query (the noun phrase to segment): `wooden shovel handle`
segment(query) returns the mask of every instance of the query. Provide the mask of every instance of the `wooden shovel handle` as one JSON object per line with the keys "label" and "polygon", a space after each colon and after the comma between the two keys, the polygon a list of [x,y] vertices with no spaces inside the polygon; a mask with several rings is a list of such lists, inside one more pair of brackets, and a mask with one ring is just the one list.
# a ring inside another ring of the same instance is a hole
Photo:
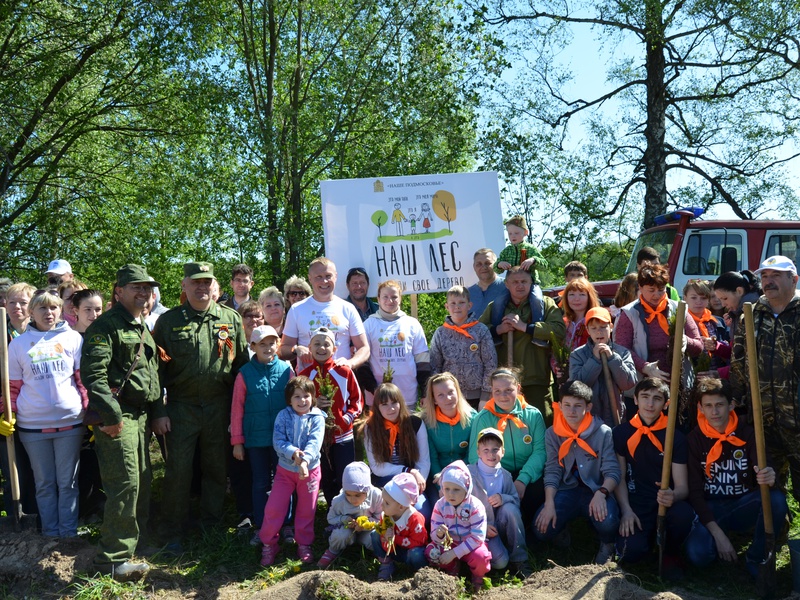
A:
{"label": "wooden shovel handle", "polygon": [[[12,415],[10,393],[9,370],[8,345],[7,312],[5,307],[0,307],[0,378],[2,386],[1,388],[4,405],[4,419],[10,422]],[[9,467],[9,474],[12,491],[12,499],[17,506],[21,497],[20,492],[18,474],[16,466],[16,457],[14,439],[13,433],[6,438]],[[14,518],[18,519],[19,515],[15,513]]]}
{"label": "wooden shovel handle", "polygon": [[[748,302],[743,305],[744,314],[746,353],[750,385],[754,432],[755,432],[757,459],[759,470],[767,467],[765,438],[764,431],[757,356],[753,311],[753,305]],[[765,484],[760,486],[765,535],[774,535],[774,528],[769,486]]]}
{"label": "wooden shovel handle", "polygon": [[614,424],[615,426],[620,424],[621,420],[621,408],[619,399],[608,364],[607,356],[605,354],[601,354],[602,367],[610,405],[613,414]]}
{"label": "wooden shovel handle", "polygon": [[[683,339],[687,304],[681,300],[677,305],[672,361],[672,369],[670,377],[670,406],[668,412],[668,423],[665,436],[661,482],[660,490],[665,490],[669,489],[671,474],[671,466],[674,444],[674,435],[679,409],[679,404],[681,368],[683,357]],[[658,515],[662,517],[666,515],[667,508],[659,504]]]}

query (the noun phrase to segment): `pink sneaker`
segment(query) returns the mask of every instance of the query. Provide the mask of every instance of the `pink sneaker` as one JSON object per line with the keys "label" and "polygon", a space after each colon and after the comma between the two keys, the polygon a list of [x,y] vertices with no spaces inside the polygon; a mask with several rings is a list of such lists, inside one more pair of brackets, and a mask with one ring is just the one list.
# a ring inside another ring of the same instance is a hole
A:
{"label": "pink sneaker", "polygon": [[276,557],[278,553],[278,546],[271,544],[264,544],[262,548],[262,557],[260,563],[263,566],[268,566],[272,565],[275,561]]}
{"label": "pink sneaker", "polygon": [[305,564],[309,564],[314,561],[311,546],[307,545],[299,545],[297,553],[298,558]]}
{"label": "pink sneaker", "polygon": [[317,566],[321,568],[326,568],[339,556],[330,550],[331,549],[326,549],[326,550],[320,560],[318,561]]}

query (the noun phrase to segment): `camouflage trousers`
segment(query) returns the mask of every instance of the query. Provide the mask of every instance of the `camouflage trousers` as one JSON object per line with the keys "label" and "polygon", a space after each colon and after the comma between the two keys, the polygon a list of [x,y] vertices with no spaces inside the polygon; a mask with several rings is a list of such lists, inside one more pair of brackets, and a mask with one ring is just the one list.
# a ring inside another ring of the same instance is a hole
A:
{"label": "camouflage trousers", "polygon": [[788,481],[788,476],[791,476],[793,497],[800,503],[800,428],[792,426],[788,423],[778,423],[765,427],[765,436],[767,451],[771,464],[775,469],[778,476],[778,483],[784,490]]}
{"label": "camouflage trousers", "polygon": [[95,563],[99,565],[125,562],[133,556],[141,533],[145,532],[149,516],[151,473],[148,444],[147,412],[123,408],[123,427],[119,435],[113,438],[102,432],[95,426],[95,448],[106,498],[104,515]]}

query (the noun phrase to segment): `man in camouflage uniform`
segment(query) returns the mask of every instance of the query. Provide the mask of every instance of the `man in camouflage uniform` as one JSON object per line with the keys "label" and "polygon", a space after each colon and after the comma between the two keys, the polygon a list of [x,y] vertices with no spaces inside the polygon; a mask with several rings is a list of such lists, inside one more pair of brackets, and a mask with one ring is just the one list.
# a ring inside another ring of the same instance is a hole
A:
{"label": "man in camouflage uniform", "polygon": [[[767,449],[776,470],[785,477],[787,466],[791,474],[794,498],[800,500],[800,412],[798,406],[798,380],[800,376],[800,297],[796,296],[797,272],[795,264],[786,256],[773,256],[764,261],[756,272],[761,276],[763,295],[753,306],[761,397]],[[730,376],[734,399],[746,398],[749,393],[749,380],[746,362],[745,328],[742,322],[736,330]]]}
{"label": "man in camouflage uniform", "polygon": [[217,524],[222,518],[226,481],[226,458],[231,446],[227,433],[230,417],[230,408],[234,381],[240,367],[248,361],[249,355],[240,316],[234,311],[213,301],[210,287],[214,279],[213,264],[200,262],[192,262],[184,265],[182,288],[188,297],[185,303],[164,313],[157,321],[153,336],[162,351],[161,381],[167,392],[166,405],[153,423],[153,432],[165,436],[166,471],[163,484],[162,527],[169,542],[168,549],[176,553],[181,551],[180,536],[187,519],[193,460],[198,440],[200,445],[201,489],[201,521],[208,525]]}
{"label": "man in camouflage uniform", "polygon": [[159,282],[152,281],[143,266],[128,264],[119,269],[114,290],[117,301],[111,309],[97,318],[86,331],[81,356],[81,378],[88,391],[90,410],[96,412],[102,424],[94,427],[96,450],[104,489],[107,499],[95,563],[97,569],[121,580],[143,576],[149,569],[148,564],[131,562],[141,535],[145,533],[149,512],[151,475],[148,448],[147,420],[149,415],[161,401],[161,387],[159,383],[157,347],[140,314]]}

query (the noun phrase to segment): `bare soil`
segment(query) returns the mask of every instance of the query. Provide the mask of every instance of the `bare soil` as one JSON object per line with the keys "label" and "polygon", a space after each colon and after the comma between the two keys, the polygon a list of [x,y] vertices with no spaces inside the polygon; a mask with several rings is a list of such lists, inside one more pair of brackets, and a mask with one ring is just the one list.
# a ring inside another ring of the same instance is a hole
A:
{"label": "bare soil", "polygon": [[[375,599],[398,600],[455,600],[464,592],[459,580],[431,568],[423,568],[411,578],[387,583],[362,581],[343,571],[319,570],[303,572],[257,592],[218,573],[188,587],[181,575],[156,568],[139,589],[132,592],[131,598],[155,598],[173,600],[184,598],[234,600],[254,599],[263,600],[299,600],[336,599],[369,600]],[[4,587],[5,597],[22,598],[70,597],[75,591],[69,586],[78,578],[86,580],[96,548],[84,540],[54,540],[31,533],[0,533],[0,585]],[[591,565],[564,567],[551,563],[551,567],[536,573],[519,586],[503,586],[481,591],[477,598],[491,600],[565,600],[569,599],[602,600],[708,600],[704,597],[676,589],[669,592],[653,593],[642,588],[636,578],[613,565],[606,567]],[[800,599],[800,595],[793,594],[790,598]]]}

